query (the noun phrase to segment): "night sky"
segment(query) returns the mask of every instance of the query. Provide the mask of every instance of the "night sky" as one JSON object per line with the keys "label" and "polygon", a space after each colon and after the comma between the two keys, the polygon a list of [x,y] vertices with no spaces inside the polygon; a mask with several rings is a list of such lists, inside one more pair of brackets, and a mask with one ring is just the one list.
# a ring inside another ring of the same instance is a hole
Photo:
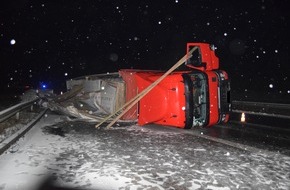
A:
{"label": "night sky", "polygon": [[289,100],[290,95],[289,36],[287,32],[289,25],[289,17],[287,17],[290,8],[287,0],[234,1],[200,0],[160,0],[156,1],[136,0],[129,1],[125,0],[114,1],[104,0],[10,0],[0,6],[0,88],[3,93],[12,89],[21,89],[27,86],[38,87],[42,83],[46,83],[51,89],[65,89],[65,80],[84,75],[112,72],[127,68],[144,69],[158,69],[165,70],[169,68],[185,54],[187,42],[205,42],[213,44],[217,47],[216,53],[220,60],[220,67],[228,72],[231,79],[232,91],[238,94],[242,94],[246,97],[252,94],[279,94]]}

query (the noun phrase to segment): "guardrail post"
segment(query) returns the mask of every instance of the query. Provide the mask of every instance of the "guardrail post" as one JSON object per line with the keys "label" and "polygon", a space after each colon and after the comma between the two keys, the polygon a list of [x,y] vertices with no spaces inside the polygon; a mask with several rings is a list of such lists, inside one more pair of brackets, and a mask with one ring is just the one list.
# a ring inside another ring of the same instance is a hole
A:
{"label": "guardrail post", "polygon": [[20,112],[18,112],[14,115],[16,116],[16,120],[19,120],[20,116]]}

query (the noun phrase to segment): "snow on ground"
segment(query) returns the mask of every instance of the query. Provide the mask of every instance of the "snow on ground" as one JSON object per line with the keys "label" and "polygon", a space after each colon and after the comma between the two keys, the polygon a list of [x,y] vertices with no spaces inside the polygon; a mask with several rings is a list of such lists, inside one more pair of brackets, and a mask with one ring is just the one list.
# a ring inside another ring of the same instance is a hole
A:
{"label": "snow on ground", "polygon": [[66,187],[76,187],[82,189],[189,189],[289,189],[290,185],[290,157],[281,154],[257,153],[252,153],[240,150],[191,135],[156,128],[132,126],[113,128],[109,130],[101,129],[95,129],[93,125],[78,122],[60,122],[58,116],[51,115],[43,119],[22,139],[8,152],[0,157],[0,190],[25,189],[37,189],[38,185],[47,177],[51,177],[54,185]]}

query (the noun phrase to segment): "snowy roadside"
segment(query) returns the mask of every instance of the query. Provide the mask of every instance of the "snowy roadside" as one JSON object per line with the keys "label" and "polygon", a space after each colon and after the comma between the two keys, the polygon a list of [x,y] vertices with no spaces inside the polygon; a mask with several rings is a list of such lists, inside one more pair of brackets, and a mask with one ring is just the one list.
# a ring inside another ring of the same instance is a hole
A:
{"label": "snowy roadside", "polygon": [[62,123],[58,116],[50,115],[43,119],[14,147],[12,152],[8,152],[0,157],[0,189],[6,190],[19,189],[35,189],[48,176],[52,177],[55,185],[66,187],[75,187],[83,189],[198,189],[287,189],[290,185],[290,157],[280,154],[272,154],[250,153],[204,139],[181,133],[164,130],[157,130],[136,126],[117,127],[109,130],[95,129],[92,125],[78,122]]}

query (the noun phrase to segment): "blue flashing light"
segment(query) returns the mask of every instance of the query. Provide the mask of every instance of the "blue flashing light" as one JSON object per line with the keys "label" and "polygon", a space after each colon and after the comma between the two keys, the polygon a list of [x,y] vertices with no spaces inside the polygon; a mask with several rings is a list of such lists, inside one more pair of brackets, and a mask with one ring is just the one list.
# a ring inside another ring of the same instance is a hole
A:
{"label": "blue flashing light", "polygon": [[47,87],[47,85],[46,84],[42,84],[42,89],[46,89]]}

